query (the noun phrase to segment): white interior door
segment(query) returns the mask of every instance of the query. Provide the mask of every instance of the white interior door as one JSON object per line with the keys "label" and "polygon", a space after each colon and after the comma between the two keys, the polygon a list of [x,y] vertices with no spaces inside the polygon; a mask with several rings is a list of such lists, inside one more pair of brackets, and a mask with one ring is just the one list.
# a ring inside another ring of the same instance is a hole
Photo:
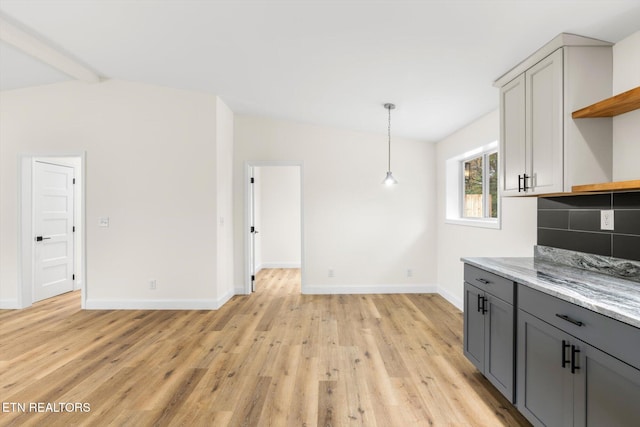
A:
{"label": "white interior door", "polygon": [[33,302],[74,290],[74,280],[74,169],[71,167],[36,161],[34,165],[33,198],[34,206],[33,228],[34,232],[34,283]]}

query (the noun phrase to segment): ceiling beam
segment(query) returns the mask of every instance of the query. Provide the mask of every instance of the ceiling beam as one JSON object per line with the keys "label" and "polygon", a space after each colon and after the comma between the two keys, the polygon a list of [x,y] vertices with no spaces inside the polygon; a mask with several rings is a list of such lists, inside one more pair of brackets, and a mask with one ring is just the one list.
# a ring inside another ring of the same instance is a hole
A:
{"label": "ceiling beam", "polygon": [[89,83],[97,83],[101,81],[100,76],[90,69],[67,55],[52,47],[43,41],[0,16],[0,40],[5,42],[51,66],[76,79]]}

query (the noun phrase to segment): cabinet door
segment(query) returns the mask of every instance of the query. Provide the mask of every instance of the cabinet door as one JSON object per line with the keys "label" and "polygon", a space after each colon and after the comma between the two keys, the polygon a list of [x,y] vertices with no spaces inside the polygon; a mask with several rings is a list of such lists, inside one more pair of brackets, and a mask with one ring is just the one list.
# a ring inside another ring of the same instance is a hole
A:
{"label": "cabinet door", "polygon": [[527,184],[533,193],[547,193],[563,191],[563,96],[563,49],[559,49],[526,71],[525,76],[526,98],[526,131],[527,175],[531,177]]}
{"label": "cabinet door", "polygon": [[640,422],[640,371],[597,349],[580,341],[580,353],[578,353],[578,362],[579,369],[575,378],[574,404],[575,426],[607,426],[628,427],[637,426]]}
{"label": "cabinet door", "polygon": [[518,191],[520,183],[517,176],[522,176],[526,173],[525,134],[525,78],[524,73],[500,89],[500,121],[501,125],[500,150],[500,183],[502,195],[516,195],[525,193]]}
{"label": "cabinet door", "polygon": [[571,337],[558,329],[535,317],[522,310],[518,310],[517,357],[517,408],[531,423],[537,426],[571,426],[573,422],[573,381],[571,371],[570,362],[563,367],[563,359],[568,361],[570,357],[570,349],[562,346],[569,343]]}
{"label": "cabinet door", "polygon": [[485,295],[481,290],[465,282],[464,285],[464,355],[475,365],[477,369],[484,373],[484,355],[485,337],[484,318],[480,305],[480,299]]}
{"label": "cabinet door", "polygon": [[514,306],[490,294],[486,294],[487,300],[487,311],[485,315],[485,375],[501,393],[513,403],[514,397]]}

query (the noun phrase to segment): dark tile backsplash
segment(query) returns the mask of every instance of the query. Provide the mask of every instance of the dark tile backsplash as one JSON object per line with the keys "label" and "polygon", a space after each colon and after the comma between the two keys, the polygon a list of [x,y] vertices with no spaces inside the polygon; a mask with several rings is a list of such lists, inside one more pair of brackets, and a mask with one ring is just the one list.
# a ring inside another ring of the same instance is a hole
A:
{"label": "dark tile backsplash", "polygon": [[640,235],[640,209],[636,210],[632,210],[616,210],[615,215],[614,221],[615,231],[617,233],[623,234]]}
{"label": "dark tile backsplash", "polygon": [[613,198],[614,204],[617,209],[640,209],[640,192],[628,192],[626,193],[614,193]]}
{"label": "dark tile backsplash", "polygon": [[568,229],[569,219],[569,211],[563,210],[547,210],[547,211],[538,209],[538,215],[537,220],[538,228]]}
{"label": "dark tile backsplash", "polygon": [[[538,237],[538,245],[547,246],[625,259],[640,261],[640,192],[628,192],[624,193],[611,193],[592,195],[582,195],[558,197],[542,197],[538,199],[537,225]],[[614,209],[614,231],[600,229],[600,211]]]}
{"label": "dark tile backsplash", "polygon": [[[545,198],[543,197],[538,199],[538,209],[572,210],[579,209],[611,209],[611,205],[612,201],[611,194],[598,194],[596,195],[589,195],[554,197]],[[640,204],[638,208],[640,210]]]}
{"label": "dark tile backsplash", "polygon": [[580,232],[565,230],[561,230],[538,228],[538,245],[548,246],[557,248],[570,250],[606,256],[611,256],[611,235],[602,233]]}
{"label": "dark tile backsplash", "polygon": [[567,229],[573,230],[586,231],[601,232],[600,227],[601,223],[600,218],[600,210],[568,210],[569,217],[569,221]]}

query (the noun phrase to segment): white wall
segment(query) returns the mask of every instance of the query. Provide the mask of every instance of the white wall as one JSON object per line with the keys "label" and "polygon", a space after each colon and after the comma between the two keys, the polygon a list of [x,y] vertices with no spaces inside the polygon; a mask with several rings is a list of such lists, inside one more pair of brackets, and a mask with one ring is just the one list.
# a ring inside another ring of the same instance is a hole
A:
{"label": "white wall", "polygon": [[259,234],[260,258],[259,268],[299,268],[301,263],[300,209],[300,168],[296,166],[266,166],[254,168],[260,172],[255,184],[259,189]]}
{"label": "white wall", "polygon": [[220,98],[216,98],[216,160],[217,182],[215,187],[209,191],[217,191],[217,217],[218,221],[217,240],[217,305],[225,302],[235,294],[233,273],[234,255],[233,226],[233,156],[234,134],[234,117],[233,113]]}
{"label": "white wall", "polygon": [[[236,116],[234,164],[235,242],[244,242],[244,161],[302,161],[303,185],[303,293],[350,292],[424,291],[435,284],[436,232],[434,203],[435,199],[435,164],[433,144],[393,137],[392,169],[400,184],[394,188],[385,188],[381,183],[386,171],[387,135],[351,131],[250,116]],[[245,281],[243,263],[244,245],[236,244],[236,287],[242,288]],[[334,269],[335,277],[328,278],[328,269]],[[413,277],[407,277],[406,271],[413,269]]]}
{"label": "white wall", "polygon": [[[221,165],[229,161],[233,128],[231,114],[215,96],[127,82],[113,80],[94,85],[72,82],[2,92],[0,98],[0,202],[0,301],[16,299],[17,269],[17,161],[19,153],[86,152],[87,260],[87,307],[168,307],[183,308],[192,307],[213,308],[225,299],[224,290],[215,285],[219,277],[217,256],[220,212],[230,220],[224,227],[232,228],[231,195],[219,191],[217,181],[225,179],[229,186],[231,167],[217,175]],[[110,217],[110,228],[98,228],[98,217]],[[157,279],[157,290],[149,290],[149,279]],[[228,207],[218,211],[219,200],[226,199]],[[230,236],[221,244],[231,253]],[[225,142],[218,147],[215,140],[219,137]],[[225,129],[218,129],[218,121],[224,125]],[[218,109],[224,117],[217,120]],[[227,160],[218,160],[223,154]]]}
{"label": "white wall", "polygon": [[[640,179],[640,169],[636,163],[640,156],[640,109],[613,118],[613,141],[614,145],[613,160],[614,167],[613,174],[613,180],[618,181]],[[615,44],[613,48],[613,95],[618,94],[634,88],[640,86],[640,30],[630,36]]]}
{"label": "white wall", "polygon": [[438,143],[436,147],[437,175],[437,216],[438,232],[437,273],[438,291],[458,308],[462,309],[463,285],[463,266],[460,257],[515,256],[533,256],[533,247],[536,243],[536,198],[501,198],[501,229],[491,229],[445,223],[446,194],[445,165],[448,159],[499,139],[499,112],[496,110],[461,129]]}

